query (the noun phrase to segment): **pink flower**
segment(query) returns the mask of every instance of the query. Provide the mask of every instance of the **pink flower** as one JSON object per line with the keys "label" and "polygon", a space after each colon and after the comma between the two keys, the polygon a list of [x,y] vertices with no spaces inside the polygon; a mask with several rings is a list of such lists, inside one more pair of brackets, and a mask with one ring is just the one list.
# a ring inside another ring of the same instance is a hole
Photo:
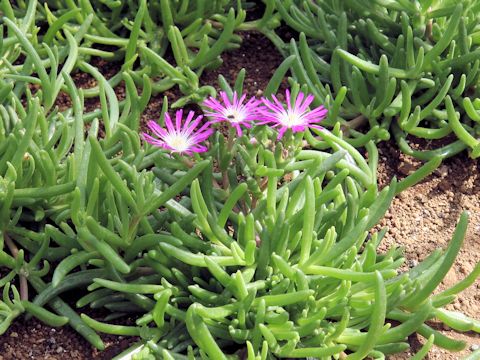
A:
{"label": "pink flower", "polygon": [[311,95],[305,96],[301,91],[296,98],[293,106],[292,106],[290,94],[289,90],[286,90],[286,107],[272,94],[273,101],[262,99],[265,106],[261,111],[262,118],[258,124],[274,124],[271,126],[279,130],[278,139],[282,138],[285,132],[289,129],[291,129],[293,133],[301,132],[309,128],[313,128],[322,129],[317,124],[326,117],[328,110],[321,106],[318,107],[312,110],[308,110],[309,105],[313,102],[315,96]]}
{"label": "pink flower", "polygon": [[244,104],[246,94],[243,94],[239,99],[236,92],[233,93],[233,101],[230,101],[226,93],[222,91],[220,95],[222,102],[212,97],[204,101],[203,105],[211,110],[204,112],[212,119],[212,123],[221,122],[227,122],[237,130],[237,135],[242,137],[243,131],[242,133],[241,124],[247,128],[251,128],[250,122],[258,119],[259,113],[259,107],[262,102],[252,97],[248,102]]}
{"label": "pink flower", "polygon": [[198,129],[196,129],[203,117],[202,115],[198,116],[193,120],[195,114],[192,110],[188,114],[185,120],[183,120],[183,110],[177,110],[175,117],[175,126],[173,123],[169,114],[165,112],[165,123],[166,129],[161,127],[155,121],[149,121],[147,125],[152,132],[157,138],[155,138],[146,133],[143,133],[144,140],[153,145],[159,147],[169,150],[170,152],[191,155],[194,153],[198,153],[207,151],[207,147],[199,144],[208,138],[214,132],[210,127],[210,123],[206,123]]}

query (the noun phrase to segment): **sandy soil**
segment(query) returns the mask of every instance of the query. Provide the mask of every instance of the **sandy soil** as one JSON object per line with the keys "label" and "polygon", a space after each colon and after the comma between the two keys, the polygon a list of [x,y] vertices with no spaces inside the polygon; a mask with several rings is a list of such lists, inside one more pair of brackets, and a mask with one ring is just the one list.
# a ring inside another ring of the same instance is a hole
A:
{"label": "sandy soil", "polygon": [[[478,160],[471,160],[463,153],[447,161],[433,174],[422,182],[406,190],[396,198],[380,225],[390,227],[382,246],[385,249],[395,244],[404,246],[407,263],[411,265],[423,259],[436,248],[445,248],[450,240],[457,221],[462,211],[468,211],[470,216],[468,231],[462,249],[456,262],[445,278],[439,290],[450,287],[468,275],[480,258],[480,181]],[[407,175],[415,165],[413,160],[399,153],[392,142],[380,145],[379,183],[383,185],[389,182],[393,176],[401,178]],[[468,354],[480,344],[480,335],[471,332],[462,334],[446,329],[443,325],[438,325],[444,334],[468,342],[467,350],[453,354],[436,347],[431,350],[428,359],[438,359],[447,360],[459,359]],[[476,318],[480,318],[480,279],[464,292],[446,309],[459,311]],[[391,359],[408,359],[407,354],[391,356]],[[411,339],[415,344],[417,339]]]}

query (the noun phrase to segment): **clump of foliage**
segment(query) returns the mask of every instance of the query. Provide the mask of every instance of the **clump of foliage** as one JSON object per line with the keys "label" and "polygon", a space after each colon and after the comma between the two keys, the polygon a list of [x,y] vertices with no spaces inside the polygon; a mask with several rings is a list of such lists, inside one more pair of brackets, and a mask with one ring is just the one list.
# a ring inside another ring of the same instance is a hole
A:
{"label": "clump of foliage", "polygon": [[[159,51],[136,45],[148,25],[147,2],[140,2],[137,10],[132,2],[82,2],[69,2],[65,12],[61,1],[49,1],[41,12],[36,2],[1,2],[5,36],[0,48],[0,259],[1,270],[0,333],[4,333],[15,318],[25,313],[53,326],[70,325],[98,349],[105,348],[97,332],[140,337],[142,341],[124,355],[132,357],[169,359],[280,358],[377,358],[409,348],[406,338],[415,332],[429,340],[415,357],[420,359],[434,343],[452,351],[461,350],[466,343],[448,338],[425,324],[434,317],[458,331],[480,331],[480,322],[444,308],[458,293],[474,282],[480,272],[478,264],[470,275],[451,288],[432,295],[452,265],[461,247],[467,224],[467,213],[461,216],[449,247],[434,252],[418,266],[402,272],[402,250],[395,247],[382,254],[377,249],[386,231],[372,231],[396,194],[425,175],[421,171],[379,190],[376,182],[377,150],[371,135],[357,137],[368,153],[368,161],[356,150],[351,137],[343,135],[341,121],[332,122],[340,113],[341,101],[325,99],[327,108],[318,105],[319,96],[310,95],[307,87],[294,84],[284,98],[274,96],[289,65],[298,58],[292,56],[278,69],[266,89],[265,98],[247,100],[243,93],[243,70],[232,89],[220,76],[221,94],[200,104],[203,114],[178,111],[172,119],[165,101],[161,118],[148,124],[149,132],[140,134],[140,117],[161,82],[182,85],[179,73],[193,71],[190,52],[188,63],[155,79],[141,52],[165,69],[171,69]],[[108,81],[87,59],[92,55],[106,57],[109,51],[90,48],[94,41],[108,37],[104,27],[119,37],[134,35],[129,41],[115,43],[126,62],[118,74]],[[217,12],[227,2],[194,2],[159,1],[170,5],[176,25],[184,24],[178,14]],[[99,84],[95,89],[77,89],[70,74],[75,70],[87,71]],[[107,309],[108,315],[100,321],[80,313],[87,307]],[[100,109],[85,112],[84,97],[99,95]],[[106,22],[110,11],[118,17],[137,14],[121,24]],[[262,19],[244,26],[275,27],[277,14],[270,23]],[[113,86],[123,80],[126,98],[119,100]],[[126,317],[135,318],[135,325],[114,325],[109,322]],[[51,24],[45,35],[35,28],[39,20]],[[63,300],[74,291],[76,310]],[[72,106],[57,107],[60,96],[68,98]],[[154,22],[159,30],[166,27],[160,17]],[[266,15],[273,11],[273,2],[267,2]],[[99,5],[99,12],[93,13],[88,6]],[[188,100],[203,99],[210,91]],[[213,58],[199,67],[215,63]],[[221,40],[220,34],[209,54]]]}
{"label": "clump of foliage", "polygon": [[[450,268],[461,245],[466,231],[467,215],[463,214],[448,249],[438,250],[417,266],[405,272],[399,270],[404,260],[401,249],[393,248],[381,255],[377,250],[385,231],[370,233],[370,229],[383,215],[396,191],[396,181],[378,193],[375,179],[376,149],[372,141],[368,145],[371,162],[367,163],[355,149],[342,139],[326,130],[315,130],[330,147],[328,152],[304,148],[303,131],[294,134],[291,129],[278,141],[277,132],[268,127],[244,129],[242,137],[236,137],[236,129],[232,126],[229,135],[215,134],[212,148],[195,159],[198,167],[211,157],[217,167],[211,167],[195,179],[186,193],[191,202],[186,223],[183,215],[167,225],[163,235],[170,240],[147,249],[141,244],[134,248],[162,274],[161,282],[147,282],[135,287],[95,278],[97,292],[111,290],[111,302],[119,292],[126,295],[132,292],[150,294],[157,301],[155,307],[137,320],[137,326],[120,326],[110,329],[108,325],[83,316],[94,329],[107,332],[142,335],[141,325],[154,325],[157,331],[140,351],[138,345],[131,350],[139,358],[172,358],[195,357],[198,351],[202,358],[221,359],[233,356],[251,359],[323,357],[327,358],[345,355],[353,359],[369,356],[382,358],[387,354],[403,351],[410,346],[404,340],[416,331],[429,340],[417,355],[420,359],[434,343],[452,350],[460,350],[466,344],[446,337],[424,323],[429,318],[438,317],[456,329],[478,329],[479,323],[454,312],[447,311],[442,307],[454,299],[456,293],[473,282],[480,268],[459,284],[434,296],[430,296]],[[299,106],[296,88],[290,108],[285,104],[286,114],[292,115]],[[236,124],[237,119],[226,116],[224,121]],[[230,101],[236,94],[227,88],[225,94],[230,93]],[[401,322],[399,326],[391,327],[392,320]],[[262,110],[256,116],[262,118]]]}
{"label": "clump of foliage", "polygon": [[[150,1],[56,1],[40,2],[35,0],[26,2],[15,2],[3,1],[0,5],[6,23],[12,22],[18,25],[22,40],[29,38],[31,46],[44,55],[51,53],[46,48],[59,49],[59,63],[65,63],[91,75],[98,80],[98,74],[88,65],[93,57],[115,62],[116,73],[108,80],[111,87],[119,85],[123,79],[123,72],[128,71],[138,87],[143,86],[143,76],[147,75],[153,79],[151,86],[154,94],[163,92],[177,85],[184,96],[174,103],[172,107],[180,107],[189,102],[199,102],[207,96],[216,94],[211,86],[200,86],[199,79],[203,70],[218,67],[222,62],[220,55],[225,51],[239,47],[242,38],[234,32],[245,22],[246,11],[242,9],[240,2],[227,0],[215,1],[174,1],[170,0]],[[11,64],[22,53],[18,50],[17,37],[9,27],[8,37],[4,43],[10,45],[12,49],[7,52]],[[97,97],[102,90],[97,86],[83,92],[85,97]],[[32,68],[17,66],[18,71],[30,75]],[[47,59],[43,65],[47,68],[56,66]],[[72,54],[72,44],[75,40],[78,45]],[[167,52],[173,53],[173,59],[166,57]],[[74,56],[79,58],[75,61],[67,61]],[[47,27],[46,32],[40,29]]]}
{"label": "clump of foliage", "polygon": [[[403,152],[422,160],[430,160],[435,157],[446,158],[468,148],[472,158],[480,157],[480,144],[478,140],[480,117],[480,104],[478,100],[478,90],[480,57],[479,38],[480,24],[478,16],[479,6],[478,1],[463,1],[459,3],[451,1],[387,1],[356,2],[275,0],[275,6],[283,22],[298,32],[298,36],[287,45],[277,37],[275,42],[284,54],[293,56],[288,61],[291,67],[294,81],[307,86],[309,91],[316,95],[316,101],[335,108],[328,120],[331,125],[339,122],[349,131],[348,142],[363,146],[366,140],[374,138],[384,140],[392,134]],[[443,139],[436,149],[421,151],[409,146],[409,141],[412,137],[429,141]],[[360,131],[366,123],[368,132],[365,136]]]}

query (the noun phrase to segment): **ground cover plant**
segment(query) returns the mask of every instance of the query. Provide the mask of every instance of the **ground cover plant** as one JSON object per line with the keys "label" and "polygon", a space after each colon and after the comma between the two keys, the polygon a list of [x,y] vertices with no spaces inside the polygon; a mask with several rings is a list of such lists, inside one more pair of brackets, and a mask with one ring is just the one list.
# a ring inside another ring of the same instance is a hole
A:
{"label": "ground cover plant", "polygon": [[[418,1],[414,2],[394,1],[389,2],[377,1],[368,2],[290,1],[275,1],[276,8],[283,21],[299,33],[299,37],[286,44],[277,37],[276,43],[285,55],[294,55],[296,60],[290,61],[294,81],[304,84],[315,94],[318,103],[330,103],[337,110],[328,121],[333,124],[339,120],[348,131],[351,143],[361,146],[371,138],[387,139],[392,134],[402,152],[425,161],[437,156],[444,158],[468,149],[471,157],[478,158],[480,149],[478,139],[479,105],[477,100],[479,59],[478,38],[479,25],[477,1],[463,1],[459,3],[448,1]],[[440,143],[425,151],[416,150],[408,144],[413,137],[429,141],[443,139]],[[367,125],[365,134],[357,131]]]}
{"label": "ground cover plant", "polygon": [[[33,45],[39,44],[41,54],[46,54],[41,45],[60,48],[59,63],[65,62],[72,41],[67,34],[74,34],[77,43],[81,41],[78,50],[79,61],[72,61],[70,65],[96,77],[88,65],[92,56],[111,61],[118,61],[124,65],[108,81],[113,88],[123,80],[123,72],[129,70],[134,81],[141,89],[143,82],[142,77],[147,74],[152,80],[152,93],[157,94],[178,85],[185,97],[179,99],[173,106],[181,106],[187,102],[198,101],[213,93],[212,87],[199,87],[199,77],[204,69],[218,66],[221,62],[220,54],[226,50],[239,47],[240,37],[233,32],[245,21],[245,11],[240,7],[232,7],[231,1],[188,1],[184,2],[160,1],[152,3],[145,1],[136,2],[72,1],[36,1],[20,2],[15,7],[7,1],[2,3],[4,17],[14,22],[21,18],[21,29],[25,31],[43,27],[49,29],[44,32],[23,33],[23,36],[34,36]],[[84,92],[84,97],[95,97],[99,95],[100,90],[98,86]],[[13,62],[19,55],[19,51],[8,51],[8,61]],[[164,58],[168,48],[173,50],[173,64]],[[9,29],[7,44],[17,47]],[[45,67],[50,68],[50,62],[45,59]],[[22,70],[29,73],[28,68]]]}
{"label": "ground cover plant", "polygon": [[[301,33],[298,40],[303,52],[297,54],[295,42],[284,48],[286,58],[260,96],[249,98],[244,92],[244,70],[231,85],[221,75],[217,88],[200,84],[202,71],[220,65],[219,56],[242,40],[233,30],[264,30],[278,47],[282,39],[272,32],[282,20],[295,29],[298,19],[311,19],[313,7],[319,20],[331,4],[280,2],[266,1],[261,19],[245,21],[249,3],[221,1],[81,2],[64,1],[1,3],[3,40],[0,52],[0,173],[1,289],[0,333],[21,317],[34,317],[52,326],[70,326],[99,350],[105,347],[98,333],[138,337],[140,341],[119,357],[145,359],[381,358],[410,348],[407,338],[416,332],[426,340],[413,358],[423,358],[434,344],[454,352],[463,349],[466,343],[447,337],[426,323],[434,318],[459,331],[480,331],[480,321],[444,308],[479,277],[480,265],[457,284],[432,294],[450,269],[463,243],[469,215],[462,213],[449,246],[432,252],[423,262],[406,269],[401,247],[393,246],[386,252],[378,250],[387,229],[373,231],[396,195],[433,171],[443,157],[465,148],[466,136],[441,152],[427,153],[428,164],[399,182],[395,179],[381,190],[377,185],[378,141],[387,138],[395,115],[384,114],[399,73],[384,66],[378,76],[366,78],[377,88],[351,89],[350,80],[340,78],[340,88],[303,85],[301,62],[321,49]],[[476,74],[466,86],[467,72],[460,76],[465,83],[457,98],[434,95],[426,89],[424,97],[437,96],[426,108],[437,115],[446,111],[452,132],[451,120],[467,86],[475,91]],[[181,95],[171,104],[164,98],[162,111],[144,127],[140,119],[152,96],[177,85]],[[121,64],[109,80],[89,61],[95,57]],[[333,66],[335,53],[357,63],[351,79],[372,66],[330,47],[327,66]],[[391,3],[384,9],[363,9],[375,19],[385,17],[384,11],[415,12],[405,4]],[[347,121],[359,111],[371,124],[367,134],[357,133]],[[98,83],[89,89],[79,89],[71,77],[80,71],[91,75]],[[401,90],[439,76],[437,91],[443,78],[432,69],[426,74],[419,64],[423,76],[401,85]],[[464,9],[453,5],[436,15],[450,24]],[[356,102],[359,93],[386,106],[373,109]],[[86,111],[85,98],[98,97],[99,108]],[[289,67],[292,76],[288,90],[279,90]],[[391,85],[388,92],[374,84],[384,80]],[[61,96],[69,96],[69,106],[57,106]],[[475,18],[470,19],[469,34],[476,32]],[[93,315],[88,309],[102,309],[102,318]],[[473,137],[467,122],[458,125]],[[121,97],[115,91],[119,84],[126,90]],[[436,109],[443,100],[447,110]],[[437,128],[431,131],[444,134],[448,131]],[[435,31],[441,34],[442,20]],[[304,79],[315,80],[313,72]],[[427,116],[428,126],[436,123]]]}

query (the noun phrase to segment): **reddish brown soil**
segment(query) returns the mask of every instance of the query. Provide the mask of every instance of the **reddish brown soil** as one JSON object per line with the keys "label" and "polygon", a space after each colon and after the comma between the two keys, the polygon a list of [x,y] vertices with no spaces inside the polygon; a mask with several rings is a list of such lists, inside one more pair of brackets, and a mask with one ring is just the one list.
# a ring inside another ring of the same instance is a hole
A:
{"label": "reddish brown soil", "polygon": [[[390,227],[381,249],[386,249],[393,245],[401,245],[405,247],[405,256],[409,265],[425,258],[434,248],[446,246],[451,236],[460,213],[463,209],[470,211],[470,223],[464,245],[458,260],[442,284],[442,288],[448,287],[467,275],[480,259],[480,185],[478,161],[469,160],[464,153],[455,158],[447,161],[436,173],[421,183],[408,189],[397,197],[380,225]],[[107,350],[102,353],[93,350],[89,344],[68,327],[53,329],[34,321],[26,323],[17,320],[9,331],[0,338],[0,360],[27,359],[109,359],[123,350],[130,341],[120,337],[106,337]],[[247,73],[245,89],[251,96],[260,95],[271,76],[281,61],[281,57],[267,39],[256,33],[244,33],[245,42],[240,49],[224,55],[224,63],[219,69],[206,73],[202,77],[202,82],[216,86],[218,74],[222,74],[231,82],[242,67],[246,68]],[[380,145],[379,182],[384,186],[394,176],[403,177],[418,164],[398,152],[393,144],[388,143]],[[463,292],[459,298],[449,307],[480,319],[480,284],[478,280],[472,287]],[[470,346],[480,345],[480,336],[472,333],[461,334],[445,329],[444,333],[457,339],[464,339],[469,344],[466,350],[458,354],[452,354],[434,347],[428,355],[428,359],[454,360],[470,353]],[[159,117],[163,94],[154,98],[142,118],[143,121]],[[94,80],[77,75],[75,79],[78,85],[88,87],[95,86]],[[413,350],[417,350],[423,340],[413,335],[410,339]],[[178,96],[178,92],[174,89],[165,93],[171,101]],[[396,360],[409,358],[410,354],[406,353],[389,357]],[[85,106],[91,110],[99,104],[89,99]],[[66,106],[70,99],[64,99]],[[123,88],[116,89],[121,94]]]}
{"label": "reddish brown soil", "polygon": [[102,335],[101,336],[106,348],[104,351],[100,352],[93,348],[90,344],[71,328],[67,326],[56,328],[52,328],[45,325],[34,319],[26,322],[21,319],[17,319],[5,334],[0,337],[0,360],[62,360],[66,359],[77,360],[97,359],[98,360],[109,360],[130,346],[136,339],[118,336]]}
{"label": "reddish brown soil", "polygon": [[242,34],[244,40],[242,45],[238,50],[226,53],[222,56],[223,60],[223,64],[217,69],[204,73],[201,80],[206,84],[210,84],[220,90],[217,79],[219,75],[223,75],[232,87],[240,70],[244,68],[246,72],[246,76],[244,84],[244,91],[250,96],[261,96],[263,92],[275,71],[281,63],[283,59],[271,42],[261,34],[254,32],[246,32]]}

